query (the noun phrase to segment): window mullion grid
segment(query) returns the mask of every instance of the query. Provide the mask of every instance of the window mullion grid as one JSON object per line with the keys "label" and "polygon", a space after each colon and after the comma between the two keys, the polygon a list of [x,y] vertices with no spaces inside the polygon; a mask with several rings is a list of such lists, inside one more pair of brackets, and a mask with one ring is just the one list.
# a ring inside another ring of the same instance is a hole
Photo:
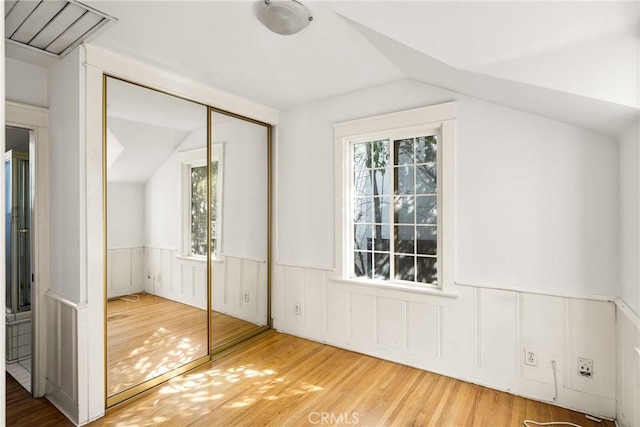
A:
{"label": "window mullion grid", "polygon": [[413,235],[413,252],[414,274],[414,283],[418,283],[418,259],[417,255],[418,237],[418,231],[417,227],[418,221],[418,213],[417,182],[418,168],[417,163],[417,138],[413,137],[412,140],[412,146],[413,154],[412,159],[413,181],[413,195],[414,204]]}
{"label": "window mullion grid", "polygon": [[188,185],[189,185],[188,189],[189,193],[189,209],[188,213],[189,217],[189,243],[188,250],[189,256],[194,256],[193,245],[193,241],[194,237],[193,232],[193,220],[194,222],[193,213],[193,171],[193,166],[189,166],[188,173],[189,181]]}
{"label": "window mullion grid", "polygon": [[395,281],[395,259],[396,235],[395,231],[396,227],[395,220],[396,198],[396,190],[397,186],[395,168],[395,138],[393,135],[389,135],[389,164],[388,166],[391,180],[390,193],[391,206],[389,208],[389,221],[390,227],[389,250],[389,281]]}
{"label": "window mullion grid", "polygon": [[348,174],[349,180],[348,189],[348,196],[347,200],[349,205],[349,212],[348,237],[351,249],[347,259],[347,263],[350,267],[350,275],[351,277],[355,276],[355,238],[355,205],[356,207],[355,198],[355,168],[354,161],[355,145],[351,140],[348,145],[349,149],[348,158],[349,159],[348,163],[349,167]]}

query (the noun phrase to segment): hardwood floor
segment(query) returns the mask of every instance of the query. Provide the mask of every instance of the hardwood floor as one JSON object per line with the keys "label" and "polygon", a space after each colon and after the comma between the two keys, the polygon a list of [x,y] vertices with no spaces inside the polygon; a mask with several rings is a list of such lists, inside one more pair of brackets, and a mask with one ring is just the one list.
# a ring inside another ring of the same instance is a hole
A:
{"label": "hardwood floor", "polygon": [[[150,294],[136,294],[124,298],[110,300],[107,305],[107,344],[108,392],[109,396],[127,389],[144,381],[150,379],[207,354],[207,324],[206,311]],[[212,312],[212,346],[216,347],[257,328],[257,325],[217,312]]]}
{"label": "hardwood floor", "polygon": [[31,427],[35,426],[44,427],[73,426],[73,424],[49,402],[45,398],[35,399],[13,378],[6,373],[6,427]]}
{"label": "hardwood floor", "polygon": [[524,418],[540,422],[567,421],[586,427],[614,427],[613,422],[596,423],[586,419],[582,414],[427,372],[283,334],[273,332],[224,357],[166,383],[137,399],[115,408],[92,426],[139,426],[160,424],[182,426],[285,426],[312,425],[413,426],[522,426]]}
{"label": "hardwood floor", "polygon": [[194,360],[207,354],[207,312],[203,310],[150,294],[138,294],[122,299],[110,300],[107,304],[107,389],[108,395],[112,395]]}

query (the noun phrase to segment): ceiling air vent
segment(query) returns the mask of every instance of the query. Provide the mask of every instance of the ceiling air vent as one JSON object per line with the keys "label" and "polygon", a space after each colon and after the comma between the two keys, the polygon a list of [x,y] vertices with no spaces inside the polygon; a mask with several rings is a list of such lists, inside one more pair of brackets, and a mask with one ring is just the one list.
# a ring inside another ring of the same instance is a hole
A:
{"label": "ceiling air vent", "polygon": [[75,47],[114,21],[114,18],[76,1],[48,0],[37,1],[31,0],[16,0],[14,1],[5,1],[5,38],[9,41],[60,57],[63,57]]}

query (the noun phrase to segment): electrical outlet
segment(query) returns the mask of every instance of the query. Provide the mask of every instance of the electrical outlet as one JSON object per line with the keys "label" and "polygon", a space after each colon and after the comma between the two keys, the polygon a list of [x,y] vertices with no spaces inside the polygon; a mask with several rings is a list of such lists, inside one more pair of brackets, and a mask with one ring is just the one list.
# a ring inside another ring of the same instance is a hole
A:
{"label": "electrical outlet", "polygon": [[525,364],[529,366],[532,366],[537,367],[538,365],[537,353],[535,349],[533,349],[525,348]]}
{"label": "electrical outlet", "polygon": [[250,295],[248,291],[245,291],[243,297],[244,302],[248,303],[250,299]]}
{"label": "electrical outlet", "polygon": [[297,304],[294,304],[294,314],[296,315],[300,315],[301,313],[301,307],[299,303],[295,303]]}
{"label": "electrical outlet", "polygon": [[593,360],[585,358],[579,357],[578,358],[578,374],[584,377],[591,378],[593,374]]}

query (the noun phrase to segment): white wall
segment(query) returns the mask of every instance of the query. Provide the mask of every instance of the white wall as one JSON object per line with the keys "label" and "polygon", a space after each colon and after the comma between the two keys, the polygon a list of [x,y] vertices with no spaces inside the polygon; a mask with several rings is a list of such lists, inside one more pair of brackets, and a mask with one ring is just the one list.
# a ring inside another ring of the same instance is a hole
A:
{"label": "white wall", "polygon": [[107,183],[108,200],[107,207],[107,298],[133,294],[144,291],[145,253],[144,247],[145,199],[145,184],[129,183]]}
{"label": "white wall", "polygon": [[82,301],[85,294],[80,288],[80,220],[82,207],[80,203],[81,185],[80,179],[82,171],[81,155],[84,151],[81,147],[81,124],[80,83],[81,65],[79,59],[79,52],[75,50],[62,60],[55,63],[49,68],[50,130],[50,176],[51,198],[50,212],[51,226],[51,289],[63,296],[75,301]]}
{"label": "white wall", "polygon": [[109,202],[107,205],[107,222],[108,226],[107,233],[107,249],[144,246],[144,231],[145,213],[144,209],[145,199],[145,188],[143,184],[129,183],[108,183],[107,190]]}
{"label": "white wall", "polygon": [[[49,68],[48,79],[49,83],[50,165],[50,289],[46,296],[50,297],[48,308],[47,397],[70,418],[76,420],[85,404],[79,390],[79,379],[83,375],[78,370],[78,361],[86,350],[86,342],[79,337],[79,332],[86,324],[86,309],[87,291],[86,278],[83,273],[86,265],[83,223],[85,216],[85,189],[83,180],[85,163],[84,135],[82,131],[84,124],[84,113],[81,101],[84,73],[77,48]],[[96,314],[102,311],[96,308]]]}
{"label": "white wall", "polygon": [[411,81],[403,81],[309,105],[283,113],[278,131],[277,179],[278,185],[278,262],[290,265],[332,267],[334,263],[333,220],[333,153],[331,124],[367,116],[454,100],[458,102],[456,169],[456,201],[457,219],[456,260],[457,280],[468,282],[606,295],[615,295],[618,279],[618,225],[617,146],[613,139],[581,129]]}
{"label": "white wall", "polygon": [[[557,361],[559,392],[556,404],[609,417],[615,417],[615,309],[612,301],[618,290],[619,270],[618,147],[612,138],[419,83],[402,81],[300,107],[283,113],[278,131],[277,174],[277,265],[274,272],[274,321],[276,329],[540,400],[552,401],[554,394],[552,360]],[[333,185],[334,168],[332,123],[444,102],[457,100],[455,259],[456,276],[458,299],[342,283],[334,278]],[[577,374],[577,356],[593,359],[599,373],[589,380]],[[524,366],[524,346],[538,350],[539,368]],[[302,304],[302,315],[292,314],[295,303]]]}
{"label": "white wall", "polygon": [[589,294],[616,295],[619,275],[619,203],[617,170],[618,166],[617,145],[613,139],[567,125],[480,101],[462,98],[459,104],[457,128],[457,241],[457,279],[464,282],[529,287]]}
{"label": "white wall", "polygon": [[48,93],[48,78],[47,69],[26,63],[10,58],[5,58],[5,94],[6,100],[13,101],[35,106],[45,107],[49,106],[48,99],[51,99]]}
{"label": "white wall", "polygon": [[179,147],[152,176],[145,185],[145,199],[144,242],[145,246],[150,247],[178,250],[180,246],[181,212],[181,167],[178,153],[180,149]]}
{"label": "white wall", "polygon": [[621,284],[620,295],[623,300],[636,314],[640,313],[640,122],[636,121],[623,132],[619,140],[620,180],[620,207],[621,263]]}
{"label": "white wall", "polygon": [[213,134],[213,144],[224,143],[224,182],[222,206],[222,255],[265,262],[267,257],[268,188],[267,183],[267,131],[265,127],[238,119],[231,118],[219,124],[214,123]]}
{"label": "white wall", "polygon": [[620,262],[621,276],[620,297],[617,301],[617,327],[616,331],[617,347],[617,421],[622,427],[640,426],[640,319],[638,315],[640,311],[640,121],[636,121],[621,133],[619,139],[620,183],[620,215],[621,255]]}

